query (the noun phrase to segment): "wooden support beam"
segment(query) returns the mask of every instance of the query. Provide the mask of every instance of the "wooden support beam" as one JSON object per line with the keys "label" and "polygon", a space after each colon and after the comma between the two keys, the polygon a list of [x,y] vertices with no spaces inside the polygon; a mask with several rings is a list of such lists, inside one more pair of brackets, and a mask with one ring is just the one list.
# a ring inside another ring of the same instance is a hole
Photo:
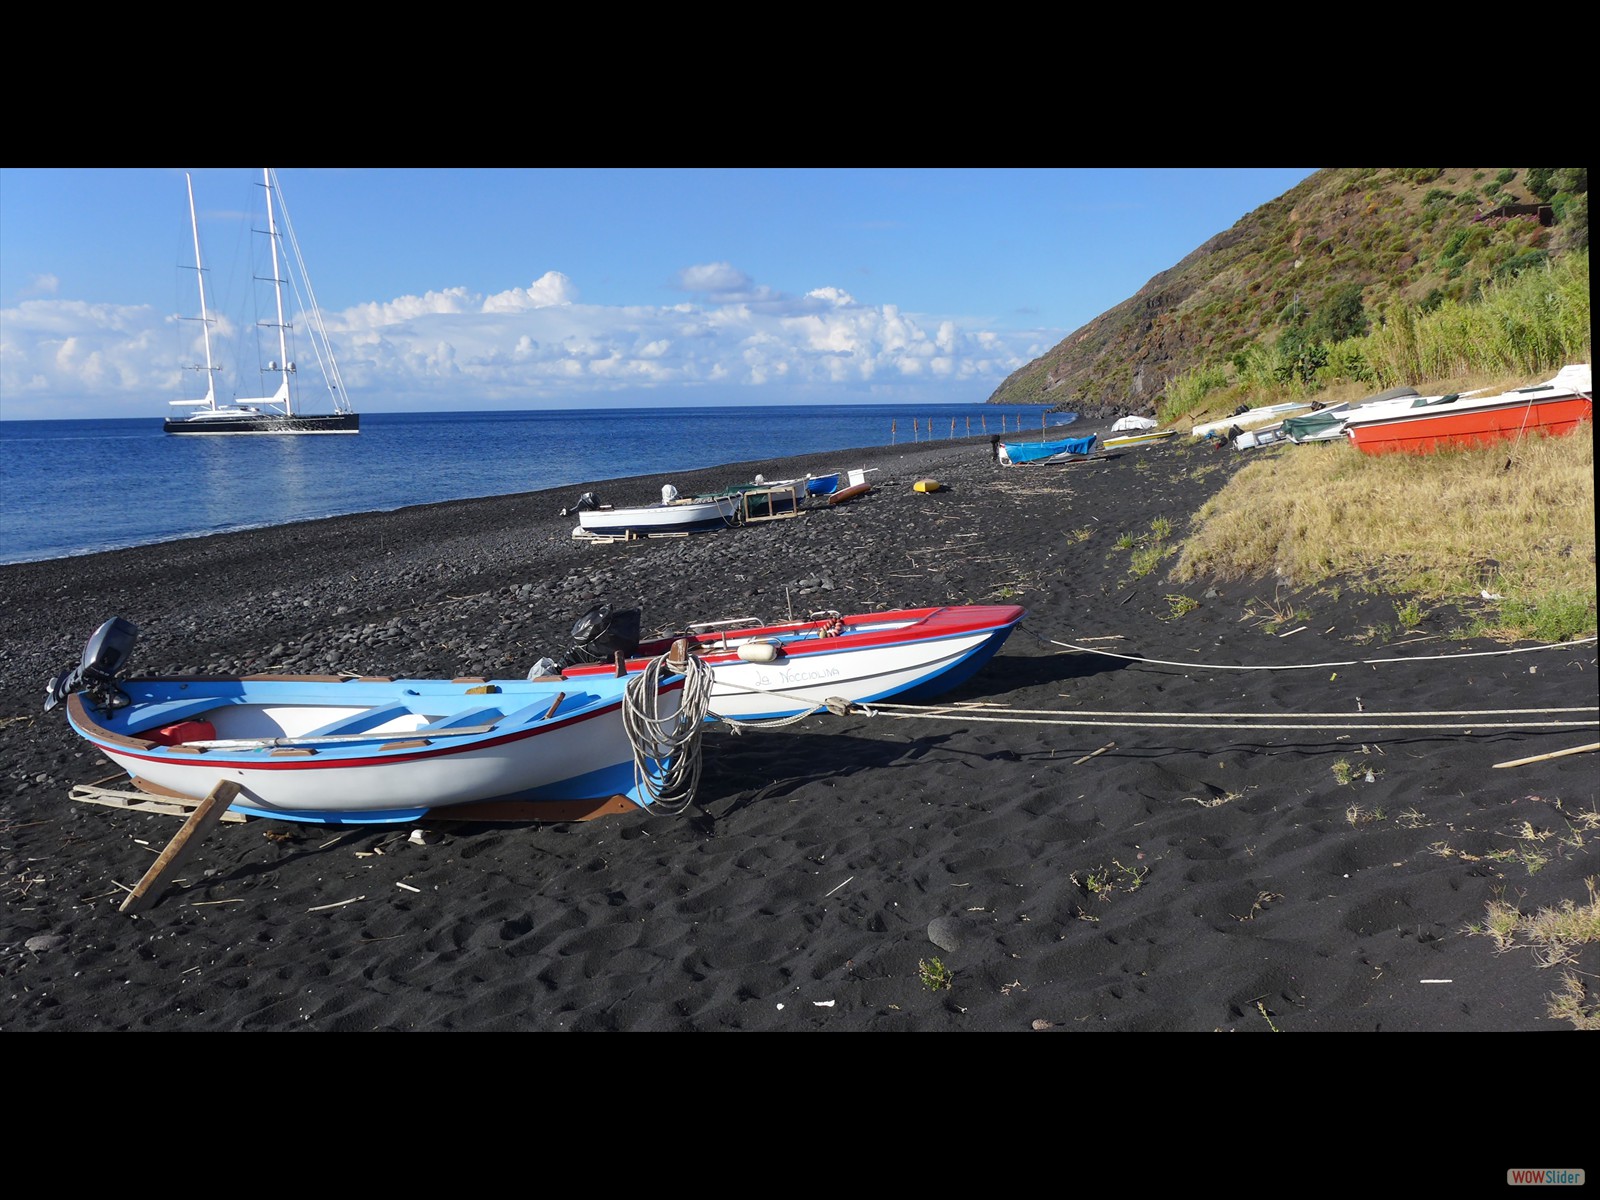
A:
{"label": "wooden support beam", "polygon": [[1505,768],[1519,766],[1575,754],[1592,752],[1600,750],[1600,743],[1592,743],[1587,745],[1579,746],[1525,758],[1500,762],[1492,765],[1496,768]]}
{"label": "wooden support beam", "polygon": [[188,857],[203,835],[217,824],[240,789],[240,784],[225,779],[216,785],[194,811],[120,906],[121,912],[136,912],[145,907],[159,895],[156,885],[169,875]]}

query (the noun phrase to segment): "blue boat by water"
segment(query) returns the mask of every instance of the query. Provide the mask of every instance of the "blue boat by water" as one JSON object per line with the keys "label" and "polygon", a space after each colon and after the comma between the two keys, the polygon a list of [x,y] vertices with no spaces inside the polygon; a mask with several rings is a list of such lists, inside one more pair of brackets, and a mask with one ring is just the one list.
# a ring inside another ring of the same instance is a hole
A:
{"label": "blue boat by water", "polygon": [[1007,465],[1044,461],[1059,456],[1087,456],[1093,453],[1097,435],[1090,434],[1082,437],[1024,442],[1000,442],[998,449],[999,460]]}

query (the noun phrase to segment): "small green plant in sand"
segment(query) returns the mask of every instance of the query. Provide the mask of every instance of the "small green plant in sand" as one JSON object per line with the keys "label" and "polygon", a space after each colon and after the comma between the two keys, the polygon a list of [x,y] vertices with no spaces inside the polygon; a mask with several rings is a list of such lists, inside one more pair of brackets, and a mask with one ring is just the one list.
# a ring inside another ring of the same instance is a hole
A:
{"label": "small green plant in sand", "polygon": [[927,960],[920,960],[918,965],[920,981],[932,991],[949,990],[953,984],[953,974],[940,959],[935,957]]}
{"label": "small green plant in sand", "polygon": [[1424,619],[1425,615],[1418,601],[1413,598],[1400,605],[1396,605],[1396,614],[1402,628],[1408,632],[1413,631],[1421,624]]}
{"label": "small green plant in sand", "polygon": [[1137,547],[1130,559],[1129,570],[1136,578],[1144,578],[1153,572],[1165,557],[1167,550],[1161,544]]}
{"label": "small green plant in sand", "polygon": [[1114,543],[1115,548],[1121,550],[1129,550],[1133,548],[1137,545],[1137,537],[1131,533],[1124,532],[1119,534]]}
{"label": "small green plant in sand", "polygon": [[1600,1030],[1600,995],[1591,995],[1581,977],[1569,971],[1563,973],[1561,990],[1549,997],[1546,1009],[1549,1018],[1569,1021],[1576,1029],[1592,1031]]}
{"label": "small green plant in sand", "polygon": [[1526,915],[1499,895],[1487,903],[1485,920],[1467,927],[1467,934],[1491,938],[1499,954],[1523,947],[1531,951],[1536,965],[1542,969],[1565,967],[1561,990],[1550,997],[1545,1011],[1552,1019],[1567,1020],[1579,1029],[1600,1030],[1600,998],[1575,970],[1581,946],[1600,941],[1600,901],[1595,877],[1585,878],[1588,902],[1581,905],[1569,899]]}
{"label": "small green plant in sand", "polygon": [[1069,532],[1066,536],[1069,542],[1075,544],[1080,544],[1090,539],[1093,535],[1093,530],[1089,528],[1080,528]]}
{"label": "small green plant in sand", "polygon": [[[1296,608],[1293,603],[1281,596],[1281,585],[1270,602],[1254,597],[1245,614],[1245,618],[1256,618],[1255,624],[1267,634],[1275,634],[1283,627],[1295,622],[1305,622],[1311,618],[1308,610]],[[1258,616],[1256,605],[1265,610],[1267,615]]]}
{"label": "small green plant in sand", "polygon": [[1101,866],[1092,870],[1070,876],[1075,885],[1100,900],[1108,900],[1119,891],[1132,892],[1141,887],[1148,872],[1148,867],[1127,867],[1114,859],[1111,867]]}
{"label": "small green plant in sand", "polygon": [[1446,841],[1440,841],[1429,846],[1429,851],[1438,856],[1448,858],[1455,858],[1465,862],[1483,862],[1502,863],[1516,860],[1516,850],[1506,849],[1491,851],[1481,854],[1455,849]]}
{"label": "small green plant in sand", "polygon": [[1355,827],[1385,820],[1386,816],[1383,809],[1379,807],[1367,809],[1358,804],[1351,804],[1346,811],[1346,818],[1348,823]]}
{"label": "small green plant in sand", "polygon": [[1356,777],[1357,769],[1349,760],[1341,758],[1332,764],[1331,770],[1337,783],[1341,786],[1346,786],[1352,783]]}
{"label": "small green plant in sand", "polygon": [[1571,631],[1593,629],[1596,624],[1595,595],[1572,591],[1557,591],[1529,598],[1514,596],[1505,598],[1495,613],[1478,617],[1469,632],[1473,636],[1503,636],[1505,629],[1524,630],[1524,636],[1546,642],[1558,642],[1573,636]]}
{"label": "small green plant in sand", "polygon": [[1169,518],[1163,517],[1157,517],[1151,521],[1151,530],[1156,539],[1164,540],[1171,535],[1173,526]]}
{"label": "small green plant in sand", "polygon": [[1176,619],[1198,608],[1200,603],[1192,597],[1179,594],[1173,594],[1165,597],[1169,607],[1169,615],[1167,619]]}
{"label": "small green plant in sand", "polygon": [[1516,859],[1521,862],[1529,875],[1535,874],[1549,863],[1550,853],[1545,849],[1545,845],[1553,835],[1550,830],[1536,830],[1530,821],[1523,821],[1519,832],[1512,836],[1524,845],[1514,848]]}

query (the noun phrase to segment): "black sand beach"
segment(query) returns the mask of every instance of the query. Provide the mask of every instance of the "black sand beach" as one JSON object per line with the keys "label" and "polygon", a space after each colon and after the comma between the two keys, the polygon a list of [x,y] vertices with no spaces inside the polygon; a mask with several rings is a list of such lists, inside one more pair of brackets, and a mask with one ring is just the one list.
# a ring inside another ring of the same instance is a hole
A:
{"label": "black sand beach", "polygon": [[[1525,912],[1588,900],[1596,865],[1597,756],[1586,753],[1499,767],[1594,741],[1594,713],[1548,713],[1596,703],[1595,645],[1537,649],[1444,640],[1442,617],[1398,641],[1369,638],[1395,621],[1395,597],[1263,581],[1182,584],[1132,573],[1122,534],[1149,541],[1164,520],[1171,544],[1247,455],[1165,444],[1073,466],[998,466],[986,438],[881,448],[343,518],[1,569],[0,718],[3,1031],[1499,1031],[1571,1029],[1546,1011],[1563,969],[1469,931],[1501,899]],[[999,601],[1030,610],[997,659],[935,709],[815,716],[780,730],[706,730],[699,795],[681,816],[639,811],[583,823],[332,828],[260,821],[216,827],[154,904],[133,916],[118,908],[182,820],[71,801],[71,787],[117,776],[42,704],[47,677],[75,665],[87,637],[110,615],[140,627],[139,672],[345,671],[381,675],[522,677],[597,600],[641,608],[646,629],[728,617]],[[681,539],[584,545],[560,512],[586,490],[617,504],[653,501],[669,481],[685,493],[842,467],[873,467],[871,496],[778,521]],[[1390,729],[1339,730],[1335,715],[1397,714]],[[1588,944],[1570,964],[1593,989],[1600,951]]]}

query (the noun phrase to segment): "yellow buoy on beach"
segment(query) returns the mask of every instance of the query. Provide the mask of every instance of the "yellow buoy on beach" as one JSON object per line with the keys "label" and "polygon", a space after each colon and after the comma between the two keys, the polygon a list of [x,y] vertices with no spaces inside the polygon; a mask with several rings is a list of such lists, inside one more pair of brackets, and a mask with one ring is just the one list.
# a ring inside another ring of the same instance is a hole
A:
{"label": "yellow buoy on beach", "polygon": [[919,479],[913,485],[913,490],[917,492],[927,493],[940,490],[941,485],[938,481],[931,479]]}

